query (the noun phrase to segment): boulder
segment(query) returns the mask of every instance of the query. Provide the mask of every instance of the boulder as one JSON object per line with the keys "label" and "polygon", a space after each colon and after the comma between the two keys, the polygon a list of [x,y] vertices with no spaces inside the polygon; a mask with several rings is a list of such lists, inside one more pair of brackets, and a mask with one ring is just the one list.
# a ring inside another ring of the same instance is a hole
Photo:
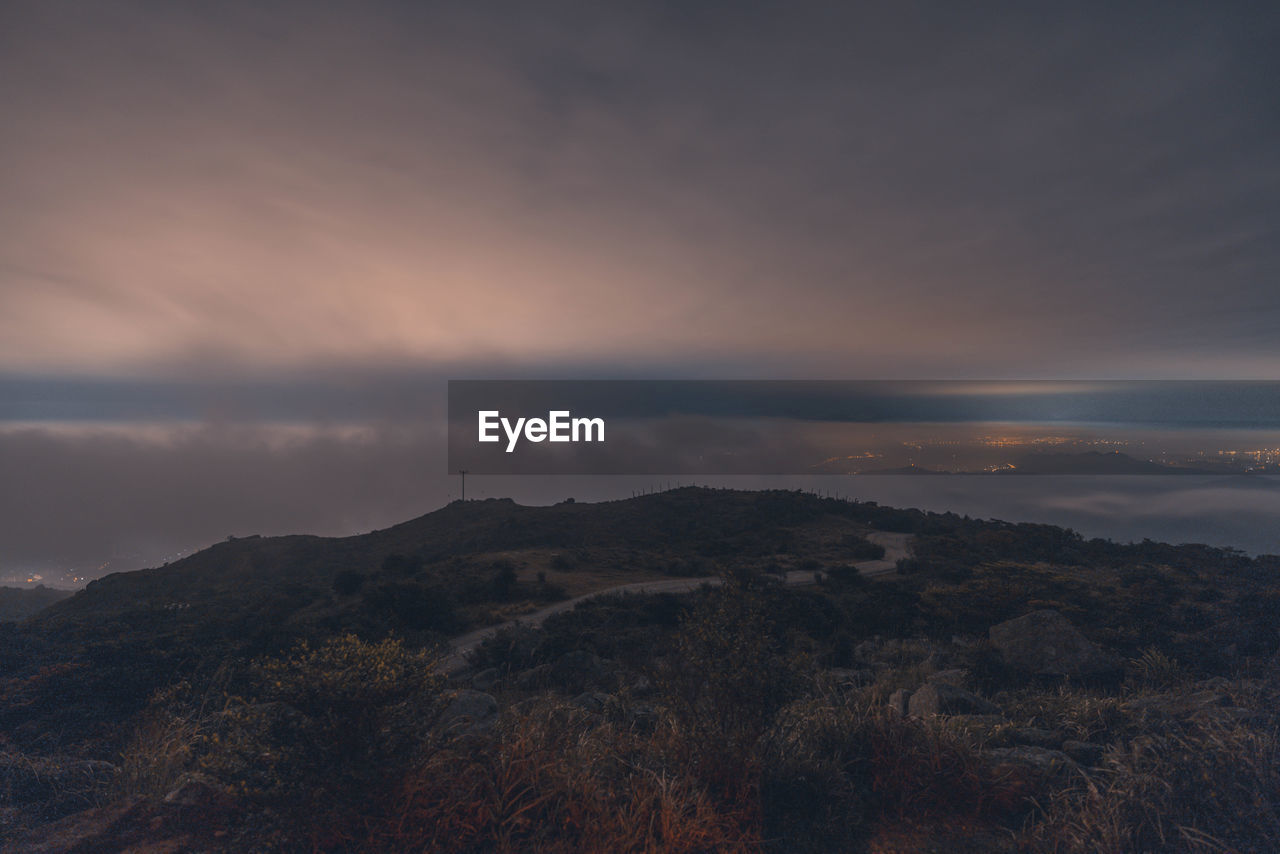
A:
{"label": "boulder", "polygon": [[203,813],[208,813],[229,809],[235,805],[235,798],[212,779],[202,774],[185,774],[178,783],[163,799],[163,803],[167,805],[197,810]]}
{"label": "boulder", "polygon": [[601,692],[584,692],[573,699],[571,702],[575,705],[587,711],[595,713],[602,713],[611,699],[611,695]]}
{"label": "boulder", "polygon": [[551,677],[552,665],[548,664],[542,664],[520,672],[516,677],[516,687],[523,691],[530,691],[542,689],[549,683]]}
{"label": "boulder", "polygon": [[501,679],[501,672],[496,668],[487,668],[475,674],[471,681],[472,688],[479,691],[486,692],[491,691],[498,683]]}
{"label": "boulder", "polygon": [[1115,670],[1120,663],[1087,639],[1064,617],[1056,611],[1047,609],[1033,612],[991,627],[989,631],[990,639],[1007,664],[1016,670],[1029,674],[1055,676],[1096,674]]}
{"label": "boulder", "polygon": [[1066,740],[1061,746],[1063,753],[1082,765],[1095,766],[1099,764],[1105,751],[1105,747],[1100,744],[1075,740]]}
{"label": "boulder", "polygon": [[907,717],[912,692],[906,689],[897,689],[888,697],[888,706],[890,711],[901,717]]}
{"label": "boulder", "polygon": [[968,677],[968,671],[962,668],[952,668],[937,671],[929,675],[926,679],[927,682],[936,683],[943,683],[962,688]]}
{"label": "boulder", "polygon": [[999,714],[1000,710],[998,706],[964,689],[944,683],[926,683],[910,695],[908,710],[910,715],[918,717],[928,717],[940,715],[972,715]]}
{"label": "boulder", "polygon": [[482,728],[490,723],[492,718],[497,714],[498,706],[494,697],[486,693],[469,689],[455,691],[454,697],[440,714],[439,722],[446,727],[465,726]]}
{"label": "boulder", "polygon": [[1225,721],[1246,721],[1256,716],[1256,712],[1232,706],[1232,698],[1225,692],[1209,689],[1196,691],[1171,691],[1158,694],[1133,697],[1125,701],[1124,706],[1127,711],[1154,717],[1165,717],[1177,719],[1201,719],[1214,718]]}
{"label": "boulder", "polygon": [[992,749],[986,751],[986,757],[994,766],[1011,765],[1030,770],[1043,777],[1053,777],[1079,767],[1067,754],[1061,751],[1032,746],[1021,745],[1015,747]]}
{"label": "boulder", "polygon": [[865,662],[869,662],[873,660],[879,652],[881,644],[878,637],[862,641],[855,645],[853,652],[855,659]]}
{"label": "boulder", "polygon": [[1026,726],[1013,728],[1010,732],[1010,738],[1014,744],[1027,745],[1055,749],[1060,748],[1065,737],[1063,732],[1035,727]]}

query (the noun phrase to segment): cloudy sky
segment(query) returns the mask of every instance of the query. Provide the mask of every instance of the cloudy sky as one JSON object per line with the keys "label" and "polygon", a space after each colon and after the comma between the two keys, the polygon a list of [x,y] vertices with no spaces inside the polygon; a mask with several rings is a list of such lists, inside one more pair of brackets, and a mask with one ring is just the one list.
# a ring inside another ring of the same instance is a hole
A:
{"label": "cloudy sky", "polygon": [[[341,531],[431,508],[445,497],[437,436],[403,425],[439,412],[446,377],[1269,378],[1280,374],[1280,57],[1280,9],[1272,3],[1081,3],[1046,11],[1021,4],[224,2],[6,0],[0,14],[0,462],[0,516],[0,565],[52,555],[52,543],[85,556],[107,541],[77,529],[165,537],[157,509],[180,504],[188,541],[242,522],[222,509],[262,505],[259,529]],[[316,479],[353,499],[318,508]],[[217,493],[217,500],[175,499],[186,482]],[[230,459],[247,466],[242,478],[210,477]],[[334,468],[335,445],[367,461]],[[94,514],[114,495],[111,525]]]}

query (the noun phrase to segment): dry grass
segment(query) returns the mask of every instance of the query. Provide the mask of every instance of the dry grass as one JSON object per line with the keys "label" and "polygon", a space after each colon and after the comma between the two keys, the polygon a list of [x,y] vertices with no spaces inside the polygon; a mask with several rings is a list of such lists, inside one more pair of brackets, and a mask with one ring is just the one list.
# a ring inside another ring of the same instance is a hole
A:
{"label": "dry grass", "polygon": [[392,819],[370,837],[370,850],[399,851],[695,852],[757,850],[759,822],[750,802],[715,798],[678,758],[688,748],[671,729],[643,738],[564,704],[545,702],[507,716],[492,734],[462,738],[441,748],[404,781]]}
{"label": "dry grass", "polygon": [[1280,850],[1280,744],[1275,733],[1211,717],[1165,735],[1149,733],[1111,750],[1104,760],[1104,770],[1096,779],[1060,792],[1048,806],[1049,818],[1030,835],[1038,850],[1059,852],[1132,851],[1169,852],[1232,852]]}

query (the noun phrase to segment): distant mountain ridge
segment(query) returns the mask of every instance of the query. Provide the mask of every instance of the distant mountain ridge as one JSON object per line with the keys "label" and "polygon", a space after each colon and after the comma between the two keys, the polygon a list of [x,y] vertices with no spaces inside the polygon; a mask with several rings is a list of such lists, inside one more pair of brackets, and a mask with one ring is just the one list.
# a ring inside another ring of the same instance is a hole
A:
{"label": "distant mountain ridge", "polygon": [[54,603],[73,595],[74,591],[51,588],[40,584],[33,588],[0,587],[0,621],[17,621],[25,619]]}

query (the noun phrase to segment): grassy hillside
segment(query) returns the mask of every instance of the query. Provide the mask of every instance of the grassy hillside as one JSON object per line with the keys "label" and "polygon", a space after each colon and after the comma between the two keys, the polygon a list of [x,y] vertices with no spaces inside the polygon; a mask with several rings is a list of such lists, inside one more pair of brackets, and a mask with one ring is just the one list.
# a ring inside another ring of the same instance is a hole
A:
{"label": "grassy hillside", "polygon": [[[111,576],[0,635],[0,776],[16,851],[69,833],[98,848],[183,839],[194,850],[816,850],[916,851],[1272,850],[1280,839],[1280,667],[1280,562],[1221,548],[1086,540],[1069,530],[902,510],[793,493],[684,489],[625,501],[529,508],[498,500],[459,503],[386,530],[350,538],[282,537],[232,540],[165,567]],[[465,674],[448,682],[433,666],[442,639],[593,587],[672,575],[714,576],[724,584],[687,593],[601,597],[483,643]],[[875,552],[865,536],[875,530],[910,533],[914,553],[889,574],[866,579],[851,564]],[[99,803],[72,825],[28,826]],[[815,583],[784,587],[780,573],[797,569]]]}

